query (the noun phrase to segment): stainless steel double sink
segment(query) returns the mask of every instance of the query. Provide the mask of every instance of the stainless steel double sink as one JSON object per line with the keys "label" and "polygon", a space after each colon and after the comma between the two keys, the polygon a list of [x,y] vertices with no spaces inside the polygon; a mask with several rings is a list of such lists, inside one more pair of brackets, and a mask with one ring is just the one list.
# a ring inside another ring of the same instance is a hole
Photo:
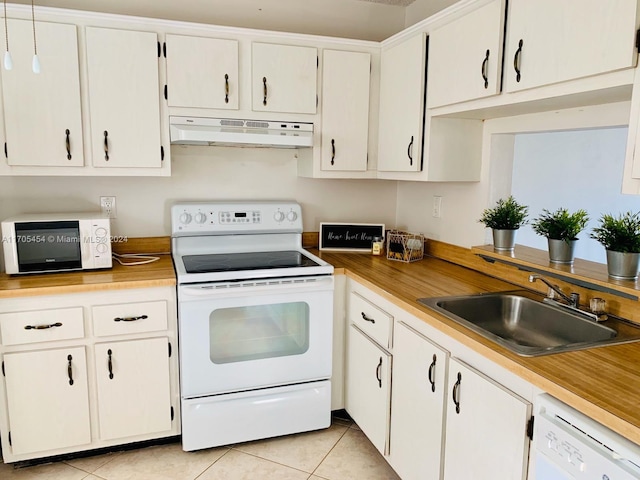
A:
{"label": "stainless steel double sink", "polygon": [[418,302],[440,313],[450,319],[505,347],[516,354],[523,356],[538,356],[615,344],[626,343],[640,340],[640,327],[626,320],[610,316],[608,320],[599,323],[578,313],[541,301],[544,298],[526,290],[458,296],[427,298],[418,299]]}

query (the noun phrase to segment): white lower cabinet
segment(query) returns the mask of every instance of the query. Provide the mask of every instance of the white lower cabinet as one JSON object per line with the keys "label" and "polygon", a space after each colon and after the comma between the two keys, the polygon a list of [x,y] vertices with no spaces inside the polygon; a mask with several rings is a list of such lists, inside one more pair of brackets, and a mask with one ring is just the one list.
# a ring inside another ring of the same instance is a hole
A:
{"label": "white lower cabinet", "polygon": [[446,438],[444,450],[444,480],[479,479],[522,480],[526,478],[529,443],[527,435],[527,424],[531,415],[531,404],[488,377],[456,359],[451,358],[449,364],[448,389],[450,399],[446,414]]}
{"label": "white lower cabinet", "polygon": [[166,431],[171,429],[171,404],[169,370],[168,339],[162,337],[151,339],[97,344],[95,348],[96,368],[96,379],[98,394],[98,407],[100,438],[105,439],[123,438],[135,435]]}
{"label": "white lower cabinet", "polygon": [[352,324],[348,333],[347,377],[346,399],[345,404],[346,410],[377,449],[384,455],[388,454],[389,444],[389,428],[391,385],[391,355]]}
{"label": "white lower cabinet", "polygon": [[45,350],[32,352],[12,353],[4,355],[4,368],[7,404],[10,415],[9,423],[10,441],[10,448],[13,454],[26,454],[60,448],[88,445],[91,441],[88,386],[85,348],[79,347]]}
{"label": "white lower cabinet", "polygon": [[178,435],[180,431],[178,372],[176,293],[173,286],[163,287],[3,299],[0,315],[0,348],[3,376],[0,385],[0,433],[4,463],[52,456],[128,443]]}
{"label": "white lower cabinet", "polygon": [[442,465],[441,461],[444,432],[444,409],[449,353],[436,345],[414,329],[402,322],[397,322],[394,334],[393,376],[390,443],[391,447],[391,463],[403,480],[436,479],[441,478]]}

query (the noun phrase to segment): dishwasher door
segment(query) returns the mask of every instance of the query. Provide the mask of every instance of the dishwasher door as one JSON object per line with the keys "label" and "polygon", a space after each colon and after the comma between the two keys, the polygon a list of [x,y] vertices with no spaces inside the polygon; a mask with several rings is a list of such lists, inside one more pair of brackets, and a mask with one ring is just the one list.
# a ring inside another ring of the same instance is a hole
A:
{"label": "dishwasher door", "polygon": [[537,397],[534,439],[535,449],[534,464],[535,480],[640,480],[640,446],[635,444],[547,394]]}

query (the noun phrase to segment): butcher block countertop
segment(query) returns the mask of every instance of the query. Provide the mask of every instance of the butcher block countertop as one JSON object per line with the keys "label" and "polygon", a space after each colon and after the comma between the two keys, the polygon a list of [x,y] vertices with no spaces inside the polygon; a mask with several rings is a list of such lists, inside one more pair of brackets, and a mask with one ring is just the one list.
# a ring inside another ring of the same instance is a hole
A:
{"label": "butcher block countertop", "polygon": [[[48,274],[12,275],[0,274],[0,299],[4,298],[75,293],[105,290],[112,290],[169,286],[176,286],[176,280],[172,259],[169,253],[170,247],[170,239],[166,237],[135,238],[119,244],[112,244],[113,251],[119,253],[129,253],[133,252],[159,257],[158,261],[144,265],[124,266],[114,260],[113,268],[104,270],[90,270],[79,272]],[[136,259],[122,259],[127,262],[137,261]]]}
{"label": "butcher block countertop", "polygon": [[[425,322],[438,329],[524,379],[636,443],[640,445],[640,342],[530,358],[517,355],[418,303],[417,298],[512,290],[526,285],[510,283],[488,276],[484,273],[431,257],[412,263],[405,263],[360,253],[341,253],[311,250],[336,268],[336,273],[344,273]],[[488,268],[494,268],[491,264],[481,261]]]}

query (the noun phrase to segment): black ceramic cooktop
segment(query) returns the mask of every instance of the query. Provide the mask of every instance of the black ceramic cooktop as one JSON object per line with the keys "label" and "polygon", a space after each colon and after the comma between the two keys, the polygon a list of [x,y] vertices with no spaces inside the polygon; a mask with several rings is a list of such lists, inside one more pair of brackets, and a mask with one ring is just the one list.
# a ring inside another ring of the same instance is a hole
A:
{"label": "black ceramic cooktop", "polygon": [[187,255],[182,257],[185,269],[187,273],[202,273],[268,269],[302,267],[312,267],[320,265],[298,251],[276,251],[274,252],[260,252],[220,254]]}

